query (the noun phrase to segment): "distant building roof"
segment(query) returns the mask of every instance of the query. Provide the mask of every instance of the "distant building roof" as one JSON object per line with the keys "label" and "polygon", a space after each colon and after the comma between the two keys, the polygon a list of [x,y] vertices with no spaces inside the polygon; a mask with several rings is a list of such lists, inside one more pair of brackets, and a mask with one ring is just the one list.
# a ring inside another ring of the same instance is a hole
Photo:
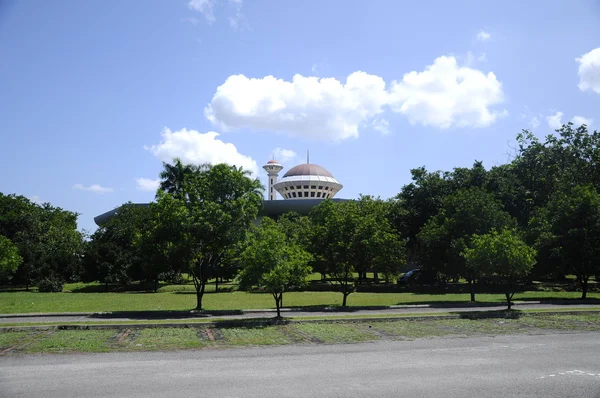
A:
{"label": "distant building roof", "polygon": [[322,167],[318,165],[314,164],[310,164],[301,164],[294,167],[289,170],[285,173],[283,177],[302,176],[318,176],[329,177],[333,178],[333,175],[329,171]]}

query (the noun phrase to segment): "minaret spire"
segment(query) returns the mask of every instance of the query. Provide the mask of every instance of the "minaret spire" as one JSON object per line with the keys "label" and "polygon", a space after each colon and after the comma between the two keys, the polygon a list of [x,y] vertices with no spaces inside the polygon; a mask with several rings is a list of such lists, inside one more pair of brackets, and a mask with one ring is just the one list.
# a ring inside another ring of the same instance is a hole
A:
{"label": "minaret spire", "polygon": [[307,164],[309,164],[310,163],[309,158],[309,151],[307,148]]}

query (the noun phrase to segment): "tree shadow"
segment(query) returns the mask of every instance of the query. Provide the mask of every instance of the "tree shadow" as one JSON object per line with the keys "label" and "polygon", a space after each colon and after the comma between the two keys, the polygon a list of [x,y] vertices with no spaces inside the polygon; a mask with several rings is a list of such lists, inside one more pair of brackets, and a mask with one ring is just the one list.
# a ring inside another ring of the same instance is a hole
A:
{"label": "tree shadow", "polygon": [[205,318],[217,316],[236,315],[241,315],[245,312],[241,310],[207,310],[203,311],[189,310],[151,310],[149,311],[118,311],[92,314],[88,316],[89,318],[100,319],[115,319],[122,318],[140,320],[167,320]]}

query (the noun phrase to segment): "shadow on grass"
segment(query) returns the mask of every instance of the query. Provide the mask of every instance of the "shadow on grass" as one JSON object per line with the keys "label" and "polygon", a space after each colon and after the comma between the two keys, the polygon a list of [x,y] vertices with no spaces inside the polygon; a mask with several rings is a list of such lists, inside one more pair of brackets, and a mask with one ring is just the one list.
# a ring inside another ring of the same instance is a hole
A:
{"label": "shadow on grass", "polygon": [[207,318],[208,317],[232,315],[240,315],[244,313],[242,310],[218,310],[214,311],[210,310],[205,311],[185,310],[153,310],[149,311],[118,311],[103,313],[98,313],[90,315],[89,318],[102,319],[120,319],[157,320]]}
{"label": "shadow on grass", "polygon": [[519,310],[510,309],[512,310],[505,309],[507,310],[491,311],[483,311],[461,312],[450,312],[450,314],[457,315],[461,319],[468,319],[472,320],[483,319],[518,319],[524,314]]}

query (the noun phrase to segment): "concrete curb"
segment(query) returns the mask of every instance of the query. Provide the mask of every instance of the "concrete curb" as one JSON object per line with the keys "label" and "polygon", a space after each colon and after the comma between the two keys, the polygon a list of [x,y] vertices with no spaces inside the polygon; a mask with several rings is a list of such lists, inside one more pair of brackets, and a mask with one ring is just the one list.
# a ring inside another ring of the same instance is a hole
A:
{"label": "concrete curb", "polygon": [[208,322],[138,323],[134,322],[113,324],[77,324],[45,325],[25,325],[0,327],[0,333],[7,332],[30,331],[73,330],[106,330],[130,328],[134,329],[155,328],[220,328],[243,327],[271,326],[298,323],[344,323],[351,322],[355,323],[395,321],[417,321],[451,319],[464,319],[471,320],[495,318],[500,319],[517,319],[524,316],[565,315],[577,315],[583,313],[600,313],[600,309],[596,310],[582,309],[581,310],[533,312],[523,313],[505,310],[497,311],[478,311],[458,313],[438,313],[434,315],[426,315],[418,314],[412,315],[384,316],[368,318],[361,317],[336,319],[332,318],[302,320],[298,319],[255,318],[223,320]]}

